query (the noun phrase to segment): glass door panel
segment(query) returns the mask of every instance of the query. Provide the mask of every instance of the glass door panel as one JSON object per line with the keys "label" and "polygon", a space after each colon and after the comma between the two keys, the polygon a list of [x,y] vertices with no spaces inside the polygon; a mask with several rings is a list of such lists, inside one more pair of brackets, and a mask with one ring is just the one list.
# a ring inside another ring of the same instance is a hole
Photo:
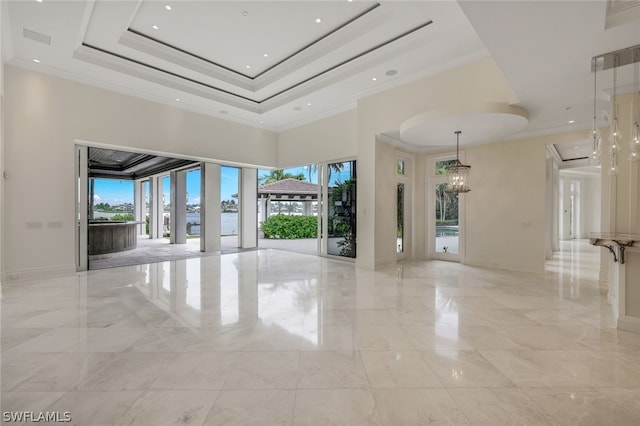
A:
{"label": "glass door panel", "polygon": [[327,232],[327,254],[331,255],[354,258],[356,257],[356,167],[355,160],[346,162],[334,163],[329,164],[327,168],[328,193]]}
{"label": "glass door panel", "polygon": [[145,235],[150,235],[149,222],[150,224],[150,198],[151,200],[150,191],[150,181],[142,181],[142,185],[144,197],[144,208],[143,212],[145,220]]}
{"label": "glass door panel", "polygon": [[459,224],[458,215],[459,193],[445,193],[446,183],[439,183],[435,185],[435,198],[434,202],[435,208],[435,229],[433,234],[435,237],[435,252],[444,254],[459,255]]}
{"label": "glass door panel", "polygon": [[240,169],[235,167],[227,166],[221,166],[221,216],[220,214],[222,245],[223,249],[228,249],[235,248],[240,246],[239,235],[239,200],[235,194],[239,194],[240,190]]}
{"label": "glass door panel", "polygon": [[162,237],[166,238],[170,237],[171,227],[171,220],[172,222],[171,213],[171,180],[170,176],[164,176],[162,179],[162,207],[163,205],[162,214]]}
{"label": "glass door panel", "polygon": [[188,237],[200,237],[201,219],[200,213],[201,187],[201,175],[200,168],[186,171],[186,178],[187,192],[186,196],[187,200],[186,209],[186,232]]}

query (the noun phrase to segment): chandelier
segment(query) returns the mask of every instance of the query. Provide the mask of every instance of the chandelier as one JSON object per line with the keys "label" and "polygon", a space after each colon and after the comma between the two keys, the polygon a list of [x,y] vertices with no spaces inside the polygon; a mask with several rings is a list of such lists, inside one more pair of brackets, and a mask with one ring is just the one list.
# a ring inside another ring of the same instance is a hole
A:
{"label": "chandelier", "polygon": [[[619,127],[619,109],[617,93],[617,68],[630,64],[634,64],[633,81],[633,106],[632,125],[630,126],[631,136],[628,159],[635,164],[640,160],[640,74],[640,45],[634,46],[599,55],[592,58],[592,68],[594,72],[594,92],[595,90],[595,73],[597,65],[602,62],[602,70],[613,69],[613,91],[611,101],[611,117],[608,152],[609,161],[608,174],[614,176],[619,173],[618,158],[621,151],[621,143],[623,139]],[[590,162],[595,163],[602,158],[600,152],[599,132],[597,132],[595,120],[595,93],[594,95],[594,124],[590,138],[593,143],[593,150],[589,158]]]}
{"label": "chandelier", "polygon": [[455,131],[456,137],[456,159],[454,164],[446,168],[446,172],[448,177],[448,183],[444,192],[451,193],[465,193],[470,191],[468,184],[468,177],[471,166],[462,164],[459,160],[459,137],[462,131]]}

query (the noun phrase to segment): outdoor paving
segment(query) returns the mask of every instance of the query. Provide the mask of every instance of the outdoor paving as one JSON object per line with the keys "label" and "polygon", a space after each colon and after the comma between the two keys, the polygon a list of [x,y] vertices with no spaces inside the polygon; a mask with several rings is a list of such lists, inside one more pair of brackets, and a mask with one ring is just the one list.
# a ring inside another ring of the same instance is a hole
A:
{"label": "outdoor paving", "polygon": [[[217,255],[210,253],[204,253],[200,251],[200,238],[194,238],[188,239],[186,244],[170,244],[169,239],[149,239],[144,236],[139,236],[136,249],[116,254],[112,257],[105,259],[89,260],[89,269],[92,270],[159,262]],[[317,239],[283,240],[273,240],[259,238],[258,249],[274,249],[297,252],[302,254],[317,255]],[[238,236],[223,236],[221,240],[221,254],[235,253],[255,249],[238,249]]]}

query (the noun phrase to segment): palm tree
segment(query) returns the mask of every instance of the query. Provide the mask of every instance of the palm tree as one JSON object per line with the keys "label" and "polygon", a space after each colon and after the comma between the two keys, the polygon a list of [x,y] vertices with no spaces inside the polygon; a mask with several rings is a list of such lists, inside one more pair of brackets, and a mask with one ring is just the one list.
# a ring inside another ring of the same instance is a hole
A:
{"label": "palm tree", "polygon": [[278,181],[290,178],[300,180],[304,180],[305,178],[304,174],[302,173],[295,174],[295,175],[288,172],[285,173],[283,169],[278,169],[270,172],[269,175],[266,175],[259,179],[260,184],[263,185],[269,183]]}
{"label": "palm tree", "polygon": [[328,179],[330,182],[331,178],[332,172],[336,172],[337,173],[341,172],[344,167],[344,163],[330,163],[328,166]]}
{"label": "palm tree", "polygon": [[306,166],[303,166],[306,168],[308,175],[308,181],[311,182],[312,182],[312,174],[316,172],[317,172],[317,164],[310,164]]}

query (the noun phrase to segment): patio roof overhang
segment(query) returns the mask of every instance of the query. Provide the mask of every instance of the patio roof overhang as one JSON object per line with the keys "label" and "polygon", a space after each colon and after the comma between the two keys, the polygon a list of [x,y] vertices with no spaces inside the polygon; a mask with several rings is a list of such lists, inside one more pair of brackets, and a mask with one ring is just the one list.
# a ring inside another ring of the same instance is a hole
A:
{"label": "patio roof overhang", "polygon": [[[259,199],[269,199],[273,201],[313,201],[318,199],[318,193],[319,185],[291,178],[281,180],[272,182],[259,186],[257,193]],[[232,197],[237,198],[238,194],[233,194]]]}

